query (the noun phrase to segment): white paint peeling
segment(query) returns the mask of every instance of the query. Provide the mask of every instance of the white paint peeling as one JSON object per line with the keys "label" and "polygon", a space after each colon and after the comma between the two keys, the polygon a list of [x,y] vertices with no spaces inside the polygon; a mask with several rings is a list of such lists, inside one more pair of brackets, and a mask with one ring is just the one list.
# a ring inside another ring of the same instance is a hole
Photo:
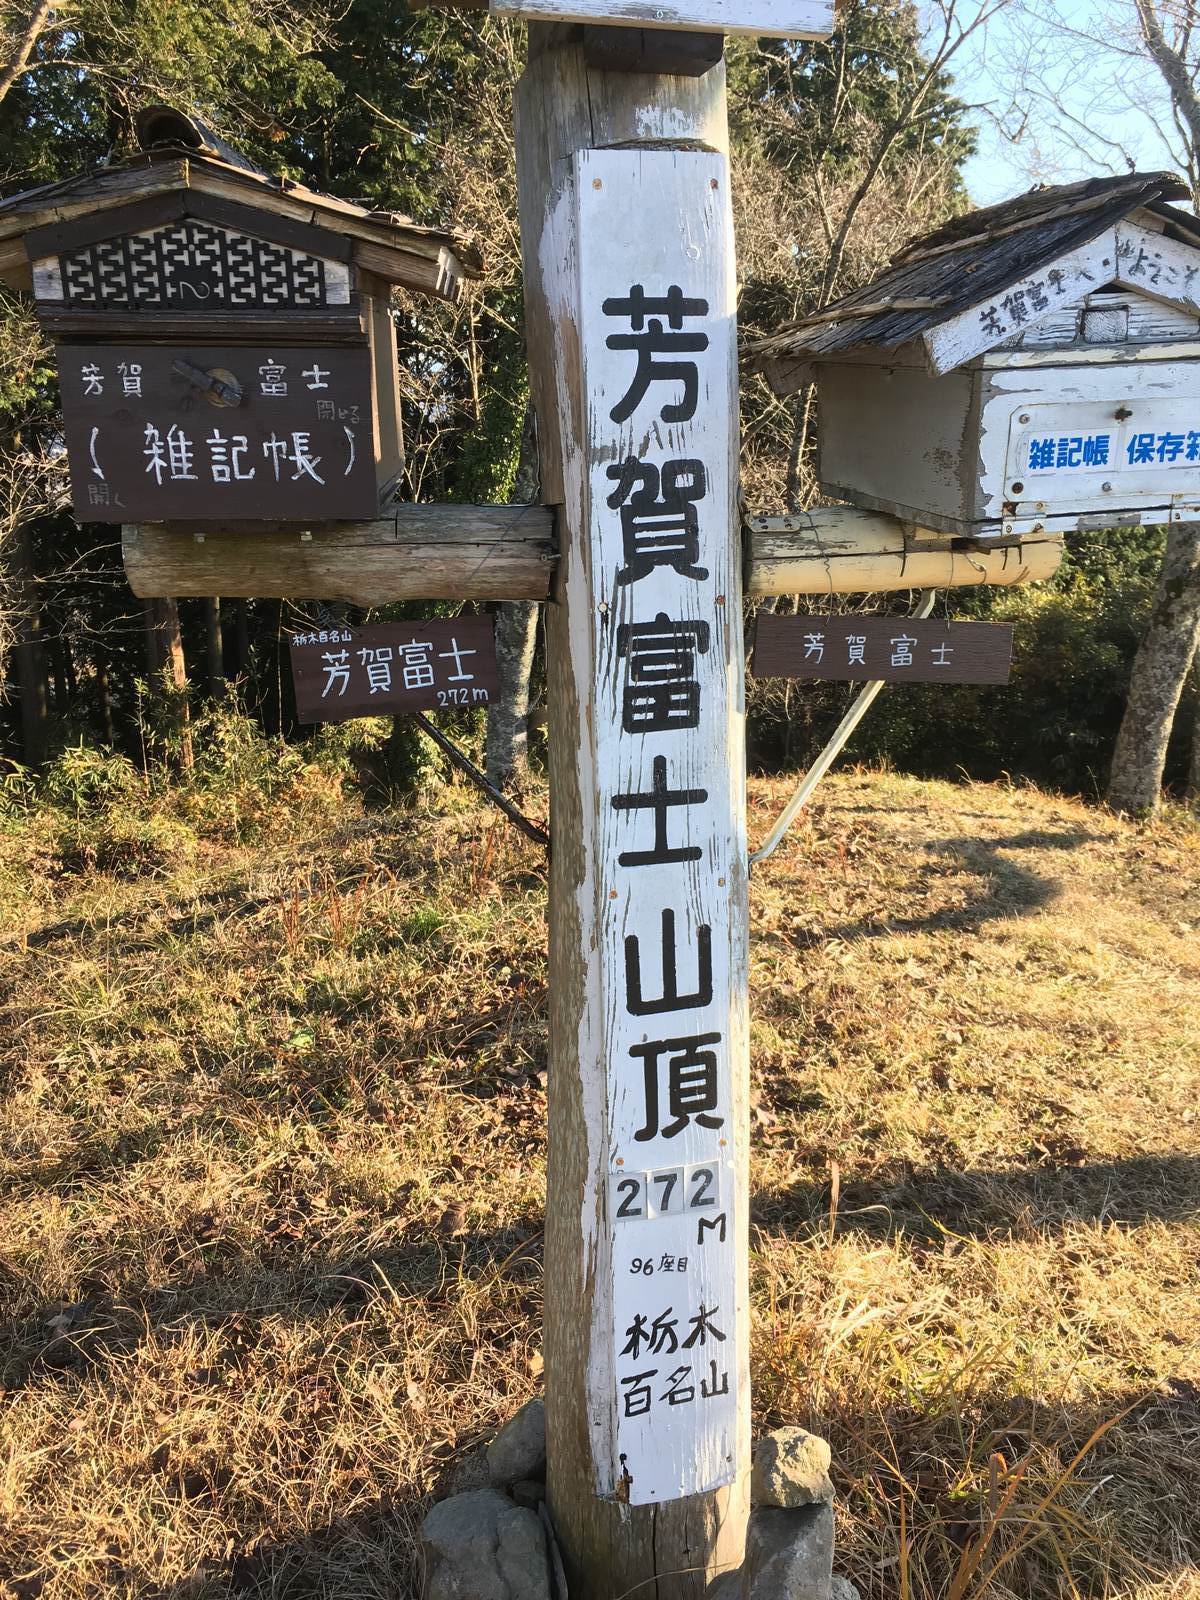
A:
{"label": "white paint peeling", "polygon": [[1200,251],[1139,227],[1129,222],[1122,222],[1117,229],[1117,282],[1153,299],[1194,312],[1200,311]]}
{"label": "white paint peeling", "polygon": [[996,348],[1013,335],[1035,326],[1113,280],[1116,275],[1117,235],[1111,227],[1088,243],[1055,259],[1044,268],[999,292],[984,304],[978,304],[932,328],[923,336],[932,370],[942,376],[978,356]]}
{"label": "white paint peeling", "polygon": [[[599,1129],[606,1147],[588,1153],[603,1190],[589,1374],[589,1413],[608,1416],[611,1440],[595,1452],[599,1490],[642,1505],[705,1492],[734,1481],[743,1458],[748,1378],[742,1204],[735,1164],[745,1160],[746,987],[741,625],[736,542],[736,325],[728,166],[723,156],[701,152],[604,150],[577,156],[578,304],[550,311],[578,322],[588,455],[569,453],[567,495],[588,507],[586,549],[569,555],[568,581],[589,582],[591,628],[570,641],[576,683],[591,694],[593,747],[582,756],[585,847],[597,864],[578,894],[583,926],[601,928],[586,1000],[593,1015],[580,1032],[581,1062],[596,1063],[603,1107],[586,1091],[590,1138]],[[661,617],[681,633],[700,718],[642,728],[630,711],[630,648]],[[613,466],[627,461],[652,474],[640,487],[672,527],[688,503],[699,518],[695,558],[651,563],[637,578],[619,576],[630,558],[621,511],[632,490],[614,488]],[[642,397],[631,401],[640,356],[633,333],[702,340],[688,359],[696,374],[695,404],[677,373],[657,378]],[[699,796],[670,810],[669,839],[697,858],[629,862],[655,842],[655,817],[646,807],[614,807],[614,798],[649,795],[657,765],[671,790]],[[574,251],[554,230],[541,259],[559,281],[574,275]],[[670,1062],[687,1050],[692,1096],[676,1089]],[[637,1004],[628,941],[637,955],[642,1001],[656,1002],[675,986],[676,1005]],[[560,406],[579,403],[560,371]],[[682,500],[670,501],[669,481],[688,486]],[[584,1230],[595,1228],[592,1197],[587,1197]],[[639,291],[656,303],[639,310]]]}
{"label": "white paint peeling", "polygon": [[32,273],[33,290],[36,300],[43,302],[62,302],[65,298],[60,264],[57,257],[43,258],[33,264]]}
{"label": "white paint peeling", "polygon": [[[1191,361],[1136,362],[1127,360],[1114,366],[1090,363],[1057,367],[999,369],[988,373],[980,427],[981,490],[984,515],[1016,519],[1021,529],[1040,519],[1047,526],[1105,517],[1114,525],[1164,514],[1176,503],[1200,500],[1200,372]],[[1046,459],[1049,441],[1054,440],[1054,466],[1030,465]],[[1097,459],[1096,441],[1107,440],[1105,459]]]}

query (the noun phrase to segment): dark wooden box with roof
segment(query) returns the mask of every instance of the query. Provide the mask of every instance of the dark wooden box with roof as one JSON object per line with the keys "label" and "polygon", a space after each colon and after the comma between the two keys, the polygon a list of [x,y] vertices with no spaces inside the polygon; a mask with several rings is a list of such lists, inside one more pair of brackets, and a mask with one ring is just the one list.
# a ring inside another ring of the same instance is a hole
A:
{"label": "dark wooden box with roof", "polygon": [[759,343],[752,356],[780,395],[816,381],[819,404],[819,476],[826,494],[897,516],[912,527],[914,540],[948,538],[995,545],[1036,534],[1200,518],[1200,220],[1169,202],[1188,197],[1186,186],[1169,174],[1136,174],[1038,190],[1005,204],[968,214],[904,248],[884,275],[828,309]]}
{"label": "dark wooden box with roof", "polygon": [[75,511],[80,520],[111,522],[306,522],[374,517],[390,497],[404,465],[391,287],[454,300],[481,265],[470,246],[390,212],[373,211],[262,172],[199,123],[169,108],[153,107],[139,117],[140,153],[60,183],[18,195],[0,204],[0,275],[10,286],[32,291],[41,324],[55,341]]}

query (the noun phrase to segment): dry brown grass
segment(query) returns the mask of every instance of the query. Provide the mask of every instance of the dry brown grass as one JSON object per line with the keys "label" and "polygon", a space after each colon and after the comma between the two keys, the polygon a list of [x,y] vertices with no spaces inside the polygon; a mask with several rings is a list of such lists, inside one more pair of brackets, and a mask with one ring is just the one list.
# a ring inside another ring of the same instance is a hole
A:
{"label": "dry brown grass", "polygon": [[[464,1454],[537,1387],[544,1120],[544,861],[490,813],[372,818],[332,806],[326,825],[242,847],[203,844],[157,875],[65,874],[39,823],[0,836],[0,1566],[6,1599],[404,1596],[412,1591],[418,1518]],[[851,775],[831,782],[810,818],[755,880],[755,1354],[759,1421],[808,1423],[831,1436],[840,1488],[839,1564],[871,1600],[1182,1600],[1200,1593],[1200,835],[1182,819],[1144,831],[1039,793]],[[786,786],[754,786],[754,830],[763,831]]]}

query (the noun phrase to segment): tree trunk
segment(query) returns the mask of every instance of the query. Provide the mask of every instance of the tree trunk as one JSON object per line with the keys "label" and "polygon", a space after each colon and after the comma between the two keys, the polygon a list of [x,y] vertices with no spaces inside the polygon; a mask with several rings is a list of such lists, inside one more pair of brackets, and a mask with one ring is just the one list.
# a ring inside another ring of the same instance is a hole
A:
{"label": "tree trunk", "polygon": [[97,667],[97,693],[102,741],[111,748],[115,745],[115,731],[113,715],[113,706],[110,677],[107,665],[102,664]]}
{"label": "tree trunk", "polygon": [[183,770],[190,770],[194,759],[188,706],[186,701],[187,677],[177,603],[173,598],[148,600],[143,603],[147,662],[152,692],[159,696],[166,712],[165,720],[177,742],[179,764]]}
{"label": "tree trunk", "polygon": [[14,542],[13,565],[13,589],[16,608],[16,637],[15,654],[19,682],[23,756],[27,767],[36,768],[44,765],[48,752],[49,694],[31,537],[27,529]]}
{"label": "tree trunk", "polygon": [[[500,698],[489,707],[486,746],[486,775],[500,791],[521,787],[527,773],[530,678],[534,660],[540,608],[538,602],[518,601],[500,603],[496,608],[496,646],[500,688]],[[540,475],[535,413],[531,404],[527,407],[513,499],[517,503],[535,505],[540,497]]]}
{"label": "tree trunk", "polygon": [[248,602],[245,598],[236,600],[234,611],[234,626],[232,639],[227,641],[229,652],[226,676],[235,680],[243,679],[248,674],[250,653],[249,636]]}
{"label": "tree trunk", "polygon": [[206,636],[206,648],[208,683],[208,690],[211,700],[218,701],[224,697],[226,686],[223,662],[223,638],[220,597],[210,597],[203,601]]}
{"label": "tree trunk", "polygon": [[1128,699],[1113,761],[1107,801],[1114,809],[1131,814],[1155,814],[1160,806],[1163,774],[1172,727],[1200,632],[1200,524],[1174,524],[1170,529],[1149,628],[1135,660]]}
{"label": "tree trunk", "polygon": [[1188,794],[1195,801],[1200,801],[1200,646],[1198,646],[1193,665],[1193,684],[1195,700],[1190,764],[1188,782]]}
{"label": "tree trunk", "polygon": [[500,697],[489,707],[486,746],[486,773],[490,781],[503,792],[522,786],[527,774],[530,679],[534,660],[540,607],[537,602],[510,602],[497,605],[495,617],[496,652],[500,685]]}
{"label": "tree trunk", "polygon": [[66,665],[66,645],[62,635],[59,631],[51,643],[51,668],[54,692],[54,706],[57,717],[62,720],[68,715],[70,704]]}
{"label": "tree trunk", "polygon": [[15,41],[8,60],[0,61],[0,101],[2,101],[26,68],[39,37],[47,25],[54,9],[54,0],[37,0],[25,26]]}

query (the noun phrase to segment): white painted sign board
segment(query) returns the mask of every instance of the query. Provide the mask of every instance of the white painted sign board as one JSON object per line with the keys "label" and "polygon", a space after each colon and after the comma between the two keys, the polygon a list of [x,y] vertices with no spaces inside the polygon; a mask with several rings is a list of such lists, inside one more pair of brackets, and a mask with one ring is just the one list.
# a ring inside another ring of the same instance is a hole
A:
{"label": "white painted sign board", "polygon": [[491,14],[518,17],[530,21],[571,21],[693,31],[807,39],[828,38],[834,30],[834,0],[660,0],[542,0],[490,0]]}
{"label": "white painted sign board", "polygon": [[1088,294],[1113,281],[1117,274],[1117,234],[1108,228],[1095,239],[1055,260],[1050,267],[1007,287],[983,305],[976,305],[931,329],[924,336],[931,367],[936,374],[944,374],[1054,315],[1061,307],[1076,304]]}
{"label": "white painted sign board", "polygon": [[1110,360],[1111,352],[1102,346],[1093,352],[1075,351],[1072,365],[1020,365],[988,371],[980,418],[980,486],[985,514],[1001,518],[1019,533],[1038,527],[1073,527],[1093,516],[1129,521],[1193,520],[1200,500],[1200,392],[1194,359]]}
{"label": "white painted sign board", "polygon": [[581,153],[573,166],[586,453],[573,464],[589,507],[585,557],[597,600],[589,657],[578,677],[595,685],[594,915],[601,930],[588,979],[605,1078],[603,1113],[609,1192],[601,1198],[588,1393],[599,1492],[639,1506],[705,1492],[734,1481],[749,1435],[743,1202],[734,1164],[747,1161],[746,1132],[737,1115],[747,1070],[746,842],[737,801],[744,757],[742,621],[736,595],[736,330],[734,254],[727,161],[711,153],[610,151]]}

